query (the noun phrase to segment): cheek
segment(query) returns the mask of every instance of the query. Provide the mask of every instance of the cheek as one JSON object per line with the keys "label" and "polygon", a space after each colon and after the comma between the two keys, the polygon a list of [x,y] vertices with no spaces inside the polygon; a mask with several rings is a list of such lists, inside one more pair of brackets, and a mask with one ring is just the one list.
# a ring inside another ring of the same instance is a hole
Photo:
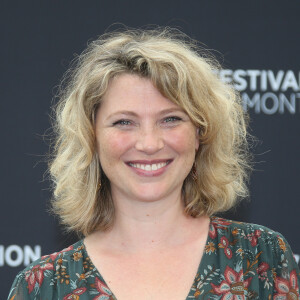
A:
{"label": "cheek", "polygon": [[104,133],[99,136],[99,143],[97,143],[98,154],[99,156],[102,167],[107,166],[112,166],[116,160],[117,161],[127,150],[129,148],[130,140],[126,134],[117,134],[113,132],[107,131],[109,132]]}
{"label": "cheek", "polygon": [[195,151],[195,147],[197,147],[196,136],[191,129],[186,129],[184,128],[180,130],[175,130],[166,136],[168,143],[176,152],[187,155],[187,156],[191,155],[194,160]]}

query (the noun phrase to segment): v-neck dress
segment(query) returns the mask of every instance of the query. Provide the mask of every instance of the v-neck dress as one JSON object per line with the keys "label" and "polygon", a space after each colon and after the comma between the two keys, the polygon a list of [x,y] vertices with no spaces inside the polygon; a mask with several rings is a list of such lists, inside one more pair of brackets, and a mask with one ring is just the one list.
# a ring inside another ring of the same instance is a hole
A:
{"label": "v-neck dress", "polygon": [[[200,264],[193,283],[186,299],[239,299],[295,299],[299,300],[299,286],[300,278],[299,269],[288,243],[282,235],[263,226],[253,224],[237,222],[217,217],[211,217],[209,232]],[[63,250],[40,258],[17,275],[10,292],[8,299],[13,300],[61,299],[65,300],[70,299],[117,300],[102,276],[101,269],[97,270],[87,253],[83,239]]]}

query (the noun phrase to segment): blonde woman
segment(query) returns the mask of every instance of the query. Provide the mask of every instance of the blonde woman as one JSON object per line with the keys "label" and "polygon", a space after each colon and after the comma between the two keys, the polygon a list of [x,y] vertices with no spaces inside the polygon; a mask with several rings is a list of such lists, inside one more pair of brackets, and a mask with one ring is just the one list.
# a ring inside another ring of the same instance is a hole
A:
{"label": "blonde woman", "polygon": [[262,226],[231,221],[215,217],[216,213],[227,210],[236,204],[237,199],[247,196],[246,182],[249,171],[246,123],[239,97],[231,87],[221,82],[214,71],[219,68],[212,58],[200,53],[195,43],[173,29],[157,30],[126,30],[105,35],[90,44],[64,79],[56,112],[55,130],[57,137],[50,169],[54,184],[53,209],[68,229],[79,234],[83,238],[68,248],[56,253],[42,257],[17,275],[8,299],[116,299],[121,300],[144,299],[272,299],[299,299],[299,271],[287,242],[280,234]]}

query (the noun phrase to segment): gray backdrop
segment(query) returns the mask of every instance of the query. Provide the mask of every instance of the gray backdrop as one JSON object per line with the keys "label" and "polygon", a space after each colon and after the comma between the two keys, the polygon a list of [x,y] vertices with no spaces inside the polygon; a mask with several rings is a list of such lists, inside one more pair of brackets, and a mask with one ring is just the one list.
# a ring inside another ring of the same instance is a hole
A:
{"label": "gray backdrop", "polygon": [[1,152],[0,265],[0,298],[5,299],[13,279],[18,271],[36,257],[59,250],[75,241],[77,237],[63,234],[54,217],[47,213],[50,196],[49,183],[44,177],[48,147],[43,137],[50,125],[49,118],[50,108],[57,84],[74,56],[85,48],[87,41],[95,38],[116,22],[135,27],[148,24],[167,25],[176,27],[215,50],[225,69],[220,75],[225,81],[232,82],[242,94],[246,108],[251,112],[251,131],[260,141],[254,150],[256,163],[250,185],[252,201],[245,201],[234,211],[225,215],[230,218],[264,225],[281,232],[288,240],[295,254],[300,254],[299,228],[300,186],[299,138],[300,122],[300,34],[300,1],[203,1],[199,0],[149,1],[99,1],[45,1],[1,2],[1,100],[0,104]]}

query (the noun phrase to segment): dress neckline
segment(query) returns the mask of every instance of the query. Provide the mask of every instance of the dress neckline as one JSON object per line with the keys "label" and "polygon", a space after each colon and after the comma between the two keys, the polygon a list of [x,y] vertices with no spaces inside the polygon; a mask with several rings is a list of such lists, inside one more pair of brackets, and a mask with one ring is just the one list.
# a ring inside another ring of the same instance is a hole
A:
{"label": "dress neckline", "polygon": [[[198,265],[197,271],[194,277],[194,279],[190,288],[188,294],[186,298],[187,299],[194,295],[197,289],[196,287],[197,285],[197,279],[199,275],[203,273],[202,271],[204,267],[204,264],[207,264],[207,262],[211,257],[206,250],[206,245],[211,241],[210,232],[211,227],[216,217],[212,216],[210,216],[209,228],[204,247],[202,250],[202,254],[201,259]],[[111,293],[111,297],[114,297],[111,299],[118,300],[102,275],[98,269],[97,269],[90,256],[89,255],[84,242],[83,238],[81,241],[83,248],[84,253],[85,255],[84,256],[88,257],[90,262],[92,265],[96,274]]]}

